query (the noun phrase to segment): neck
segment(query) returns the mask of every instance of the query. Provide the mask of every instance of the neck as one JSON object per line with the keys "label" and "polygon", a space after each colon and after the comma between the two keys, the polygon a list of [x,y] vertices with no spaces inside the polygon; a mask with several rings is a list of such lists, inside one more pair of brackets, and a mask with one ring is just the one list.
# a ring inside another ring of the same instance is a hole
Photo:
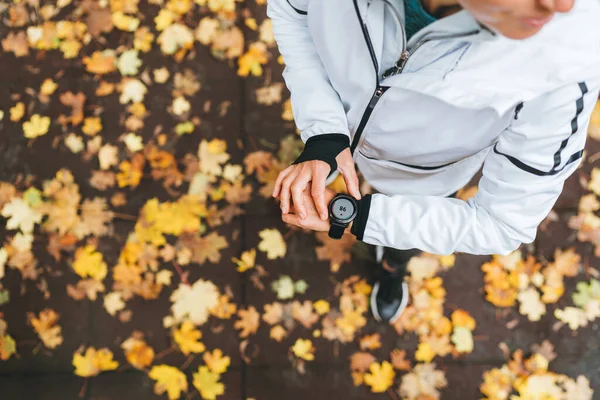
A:
{"label": "neck", "polygon": [[421,0],[424,9],[431,15],[439,19],[455,13],[461,10],[462,8],[457,0]]}

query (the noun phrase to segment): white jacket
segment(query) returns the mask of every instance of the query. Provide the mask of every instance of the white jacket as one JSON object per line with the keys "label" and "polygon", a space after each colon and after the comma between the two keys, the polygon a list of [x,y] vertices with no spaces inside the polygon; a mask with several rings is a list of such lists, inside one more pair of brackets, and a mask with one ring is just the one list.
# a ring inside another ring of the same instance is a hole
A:
{"label": "white jacket", "polygon": [[[577,0],[572,12],[557,15],[533,37],[523,40],[510,40],[482,26],[465,10],[438,20],[415,34],[403,49],[402,37],[397,48],[383,43],[384,0],[268,0],[267,15],[272,19],[275,38],[285,63],[283,77],[291,93],[292,110],[303,141],[314,135],[329,133],[343,133],[349,136],[355,162],[365,178],[379,193],[373,195],[366,225],[361,239],[368,243],[403,249],[416,248],[436,254],[447,254],[457,251],[479,254],[505,254],[535,239],[538,225],[547,216],[562,190],[565,179],[570,176],[581,162],[590,116],[600,91],[600,0]],[[477,195],[467,201],[445,197],[467,184],[483,164],[483,173]],[[381,64],[384,50],[404,54],[396,74],[384,78],[382,74],[391,66]],[[403,0],[389,0],[398,11],[399,25],[404,21]]]}

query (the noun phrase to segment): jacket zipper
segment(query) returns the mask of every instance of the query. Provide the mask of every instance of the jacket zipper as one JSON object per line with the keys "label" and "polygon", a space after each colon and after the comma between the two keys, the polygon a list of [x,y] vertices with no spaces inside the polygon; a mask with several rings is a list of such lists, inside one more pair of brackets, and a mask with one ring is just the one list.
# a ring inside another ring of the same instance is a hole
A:
{"label": "jacket zipper", "polygon": [[[357,0],[353,0],[355,9],[370,56],[375,70],[376,88],[361,118],[350,147],[351,154],[353,154],[362,135],[362,133],[378,101],[389,87],[380,85],[378,70],[378,64],[372,44],[366,23],[362,19],[358,5]],[[386,78],[391,75],[391,70],[396,70],[395,74],[401,73],[408,60],[421,45],[431,40],[437,39],[467,36],[480,32],[480,30],[476,30],[465,33],[443,36],[439,36],[432,38],[422,40],[409,51],[407,51],[406,31],[400,18],[398,18],[403,34],[403,49],[400,57],[393,67],[384,72],[381,77]]]}

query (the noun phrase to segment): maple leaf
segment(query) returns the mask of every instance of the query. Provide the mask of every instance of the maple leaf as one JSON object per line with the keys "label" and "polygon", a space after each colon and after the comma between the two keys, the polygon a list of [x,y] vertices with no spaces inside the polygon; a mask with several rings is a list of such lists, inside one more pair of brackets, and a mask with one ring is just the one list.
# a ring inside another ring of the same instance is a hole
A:
{"label": "maple leaf", "polygon": [[454,329],[454,333],[452,334],[451,339],[455,346],[456,350],[460,353],[472,353],[474,345],[471,331],[464,327],[456,326]]}
{"label": "maple leaf", "polygon": [[311,340],[307,339],[303,339],[299,338],[292,347],[293,354],[297,357],[309,361],[314,360],[314,353],[315,349]]}
{"label": "maple leaf", "polygon": [[7,325],[5,321],[0,317],[0,360],[6,361],[14,354],[16,353],[16,343],[12,337],[6,333]]}
{"label": "maple leaf", "polygon": [[148,89],[140,80],[132,78],[123,78],[122,83],[122,88],[121,95],[118,101],[122,104],[126,104],[130,102],[137,103],[143,102],[146,93]]}
{"label": "maple leaf", "polygon": [[440,394],[439,389],[443,388],[447,386],[447,381],[443,372],[436,369],[435,364],[429,363],[424,364],[417,364],[410,373],[404,374],[400,387],[400,394],[404,400],[417,400],[425,398],[438,399],[440,398]]}
{"label": "maple leaf", "polygon": [[236,258],[237,257],[232,257],[232,261],[237,265],[237,272],[243,272],[255,267],[256,250],[255,248],[248,250],[242,252],[240,259]]}
{"label": "maple leaf", "polygon": [[136,335],[135,335],[122,342],[121,347],[125,352],[125,356],[127,360],[134,368],[142,370],[152,364],[155,354],[154,350],[146,342]]}
{"label": "maple leaf", "polygon": [[406,351],[404,350],[394,349],[390,355],[391,362],[393,367],[398,370],[407,371],[411,370],[411,362],[405,358],[406,356]]}
{"label": "maple leaf", "polygon": [[262,317],[263,321],[271,325],[275,325],[281,322],[283,315],[283,308],[281,303],[276,302],[272,304],[265,304],[264,307],[265,312]]}
{"label": "maple leaf", "polygon": [[242,309],[238,310],[238,317],[241,318],[234,323],[234,328],[241,330],[239,334],[241,338],[245,338],[252,334],[256,333],[258,329],[260,322],[260,313],[257,312],[254,306],[249,306],[247,310]]}
{"label": "maple leaf", "polygon": [[381,347],[381,336],[379,333],[375,333],[370,335],[366,335],[360,339],[360,346],[361,350],[374,350]]}
{"label": "maple leaf", "polygon": [[376,358],[372,354],[365,352],[356,352],[350,356],[350,367],[352,371],[366,372],[372,364],[376,363]]}
{"label": "maple leaf", "polygon": [[32,139],[46,134],[50,125],[50,118],[45,116],[41,116],[35,113],[28,122],[23,123],[23,131],[26,138]]}
{"label": "maple leaf", "polygon": [[386,392],[393,383],[395,376],[395,372],[391,364],[387,361],[384,361],[380,364],[375,362],[370,365],[369,369],[370,373],[365,373],[364,377],[364,381],[367,385],[371,386],[371,391],[375,393],[381,393]]}
{"label": "maple leaf", "polygon": [[84,124],[82,128],[82,132],[89,136],[93,136],[95,135],[102,130],[101,118],[97,117],[89,117],[84,119]]}
{"label": "maple leaf", "polygon": [[518,299],[520,303],[519,311],[522,315],[526,315],[530,321],[539,321],[542,315],[546,314],[546,309],[545,304],[541,302],[539,292],[534,288],[530,287],[525,290],[520,292],[518,295]]}
{"label": "maple leaf", "polygon": [[154,387],[154,392],[159,395],[167,392],[169,400],[176,400],[180,398],[182,391],[187,393],[188,387],[187,379],[185,374],[175,367],[163,364],[159,365],[153,366],[148,375],[152,379],[157,381]]}
{"label": "maple leaf", "polygon": [[61,103],[72,108],[71,116],[67,117],[63,115],[58,118],[59,123],[64,124],[70,123],[75,126],[79,125],[84,119],[83,107],[86,100],[86,96],[81,92],[74,94],[70,91],[61,94],[59,98]]}
{"label": "maple leaf", "polygon": [[580,327],[587,326],[588,320],[584,310],[576,307],[567,307],[564,309],[556,309],[554,312],[554,316],[561,321],[569,325],[569,329],[576,330]]}
{"label": "maple leaf", "polygon": [[202,333],[196,329],[193,323],[189,321],[184,321],[180,328],[175,330],[173,334],[173,337],[183,354],[188,355],[191,353],[199,353],[204,352],[205,348],[204,344],[198,341],[202,337]]}
{"label": "maple leaf", "polygon": [[77,282],[76,287],[69,284],[67,286],[67,294],[76,300],[81,300],[85,297],[92,301],[96,301],[98,292],[103,292],[105,289],[104,285],[100,282],[94,279],[84,279]]}
{"label": "maple leaf", "polygon": [[83,62],[86,66],[87,71],[98,75],[105,74],[112,72],[116,70],[116,63],[115,52],[109,49],[101,52],[97,51],[93,52],[91,57],[83,57]]}
{"label": "maple leaf", "polygon": [[133,17],[126,14],[121,11],[117,11],[112,14],[112,22],[116,28],[124,31],[131,32],[135,31],[138,28],[140,21],[138,18]]}
{"label": "maple leaf", "polygon": [[214,139],[209,142],[204,139],[203,138],[199,145],[198,153],[199,167],[201,172],[217,176],[221,175],[222,171],[221,165],[230,159],[230,155],[225,152],[227,146],[225,141],[218,139]]}
{"label": "maple leaf", "polygon": [[223,357],[222,350],[218,349],[214,349],[212,353],[208,352],[204,353],[203,358],[210,371],[216,374],[221,374],[225,373],[227,369],[230,364],[230,357],[228,356]]}
{"label": "maple leaf", "polygon": [[282,300],[294,298],[295,288],[294,283],[290,276],[283,275],[277,280],[272,282],[272,289],[277,293],[277,298]]}
{"label": "maple leaf", "polygon": [[203,399],[210,400],[215,400],[218,395],[224,394],[225,388],[223,384],[219,382],[220,376],[218,373],[211,372],[208,367],[204,366],[200,366],[197,372],[193,374],[193,384],[195,388],[199,391]]}
{"label": "maple leaf", "polygon": [[167,26],[157,39],[157,42],[160,46],[162,53],[170,55],[181,49],[185,50],[192,47],[194,39],[193,32],[185,25],[177,23]]}
{"label": "maple leaf", "polygon": [[6,218],[9,218],[6,224],[6,228],[12,230],[19,229],[25,233],[32,233],[35,225],[40,223],[42,219],[42,214],[32,208],[22,199],[16,197],[4,205],[1,211],[1,215]]}
{"label": "maple leaf", "polygon": [[313,324],[317,322],[319,318],[318,314],[313,312],[313,305],[311,301],[307,300],[302,303],[295,301],[292,304],[292,314],[293,318],[300,322],[305,328],[310,328]]}
{"label": "maple leaf", "polygon": [[109,349],[103,348],[97,350],[90,346],[85,352],[85,354],[77,353],[74,354],[72,363],[75,368],[75,374],[82,377],[90,377],[98,375],[101,371],[108,371],[117,369],[119,363],[113,360],[113,354]]}
{"label": "maple leaf", "polygon": [[29,49],[27,37],[24,31],[17,32],[19,33],[10,32],[2,41],[2,47],[5,52],[13,52],[17,58],[29,55]]}
{"label": "maple leaf", "polygon": [[260,42],[250,43],[248,51],[238,59],[239,68],[237,72],[239,76],[246,76],[250,73],[255,76],[259,76],[262,75],[262,66],[268,62],[267,51],[265,44]]}
{"label": "maple leaf", "polygon": [[475,329],[476,323],[474,319],[470,315],[467,311],[460,309],[456,309],[451,316],[453,326],[463,327],[471,331]]}
{"label": "maple leaf", "polygon": [[267,254],[267,258],[272,260],[279,257],[283,258],[285,255],[287,250],[285,241],[278,230],[274,228],[260,230],[259,235],[261,237],[261,241],[258,245],[258,249],[266,253]]}
{"label": "maple leaf", "polygon": [[351,251],[352,247],[356,241],[356,238],[352,235],[345,235],[339,240],[329,238],[328,233],[326,232],[316,232],[315,236],[323,244],[315,248],[317,259],[322,261],[329,260],[331,272],[337,272],[342,264],[345,262],[349,263],[351,260]]}
{"label": "maple leaf", "polygon": [[104,307],[110,315],[115,316],[117,312],[125,308],[125,303],[122,298],[122,294],[118,292],[112,292],[105,295],[104,300]]}
{"label": "maple leaf", "polygon": [[36,332],[46,347],[53,349],[59,346],[64,341],[61,332],[61,328],[57,323],[59,316],[53,309],[45,309],[40,312],[39,317],[37,317],[32,313],[28,313],[28,321],[34,328]]}
{"label": "maple leaf", "polygon": [[[185,246],[192,249],[192,261],[203,264],[207,261],[214,263],[220,263],[221,255],[220,251],[227,248],[228,244],[225,238],[214,231],[207,235],[200,237],[195,236],[190,244],[194,246]],[[188,244],[182,237],[182,243]]]}
{"label": "maple leaf", "polygon": [[122,75],[138,75],[138,69],[142,64],[141,60],[138,57],[138,50],[127,50],[121,54],[117,62],[117,67]]}
{"label": "maple leaf", "polygon": [[273,339],[278,342],[280,342],[284,339],[287,334],[286,330],[280,325],[276,325],[270,329],[270,332],[269,337]]}
{"label": "maple leaf", "polygon": [[415,360],[420,361],[428,363],[434,358],[436,354],[432,348],[431,344],[427,342],[421,342],[418,346],[417,350],[415,354]]}
{"label": "maple leaf", "polygon": [[74,271],[82,278],[90,277],[101,282],[104,279],[107,273],[107,266],[103,259],[102,254],[96,251],[96,247],[93,245],[86,245],[86,246],[78,249],[75,253],[75,258],[73,264]]}
{"label": "maple leaf", "polygon": [[330,310],[330,304],[325,300],[322,299],[315,302],[314,302],[313,306],[318,315],[322,315],[327,314]]}
{"label": "maple leaf", "polygon": [[202,325],[208,320],[209,310],[217,305],[219,297],[219,292],[217,288],[212,282],[200,279],[192,285],[180,284],[178,288],[172,294],[170,299],[173,303],[171,309],[176,322],[183,321],[187,318],[196,325]]}

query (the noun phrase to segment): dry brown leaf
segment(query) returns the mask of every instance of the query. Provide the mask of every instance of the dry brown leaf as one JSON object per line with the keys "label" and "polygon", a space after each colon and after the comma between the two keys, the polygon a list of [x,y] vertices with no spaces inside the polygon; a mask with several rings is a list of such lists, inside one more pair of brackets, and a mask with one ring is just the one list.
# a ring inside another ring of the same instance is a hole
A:
{"label": "dry brown leaf", "polygon": [[2,47],[5,52],[14,52],[16,57],[23,57],[29,55],[29,47],[27,37],[24,31],[22,31],[15,34],[14,32],[10,32],[2,41]]}
{"label": "dry brown leaf", "polygon": [[360,340],[360,346],[361,350],[374,350],[381,347],[381,335],[378,333],[373,333],[375,334],[367,335],[363,336]]}
{"label": "dry brown leaf", "polygon": [[411,368],[411,361],[406,359],[406,351],[404,350],[394,349],[390,355],[392,365],[395,369],[405,371],[409,371]]}
{"label": "dry brown leaf", "polygon": [[329,237],[327,232],[316,232],[315,236],[323,245],[315,248],[317,259],[322,260],[330,260],[330,267],[332,272],[337,272],[339,269],[342,263],[351,261],[351,249],[356,239],[354,235],[344,235],[340,240],[332,239]]}
{"label": "dry brown leaf", "polygon": [[372,363],[376,362],[376,358],[372,354],[365,352],[358,352],[353,354],[350,358],[350,369],[353,371],[358,371],[363,372],[367,371]]}
{"label": "dry brown leaf", "polygon": [[249,306],[248,309],[244,310],[242,309],[238,310],[238,317],[241,318],[234,323],[234,328],[241,330],[239,334],[241,338],[245,338],[252,334],[256,333],[258,329],[260,322],[260,315],[253,306]]}

